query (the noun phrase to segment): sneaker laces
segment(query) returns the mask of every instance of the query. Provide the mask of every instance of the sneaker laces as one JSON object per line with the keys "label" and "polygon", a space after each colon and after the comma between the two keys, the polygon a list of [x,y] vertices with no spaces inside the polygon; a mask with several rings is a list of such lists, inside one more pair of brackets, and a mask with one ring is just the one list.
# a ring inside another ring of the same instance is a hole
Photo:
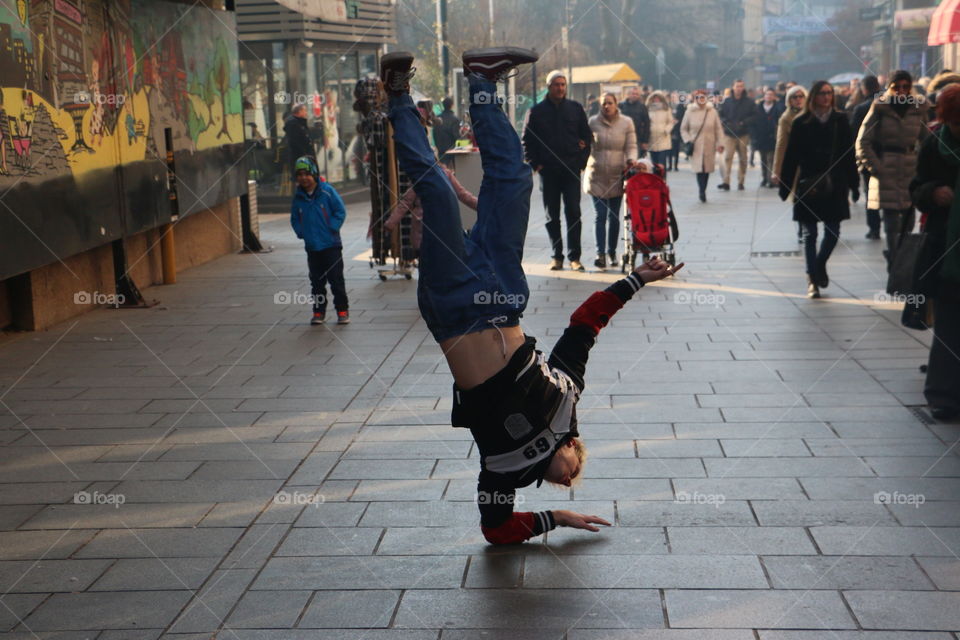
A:
{"label": "sneaker laces", "polygon": [[400,72],[391,70],[388,76],[388,88],[392,91],[403,91],[408,89],[409,82],[415,74],[416,68],[412,66],[407,72]]}

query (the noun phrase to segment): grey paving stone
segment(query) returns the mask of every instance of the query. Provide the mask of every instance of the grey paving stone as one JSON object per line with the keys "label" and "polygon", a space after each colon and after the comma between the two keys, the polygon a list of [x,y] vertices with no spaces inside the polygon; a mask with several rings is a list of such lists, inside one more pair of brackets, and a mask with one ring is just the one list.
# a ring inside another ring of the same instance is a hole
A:
{"label": "grey paving stone", "polygon": [[812,527],[810,531],[822,553],[826,555],[923,556],[955,556],[955,549],[960,549],[960,529],[949,528],[880,526],[872,527],[828,526],[826,527]]}
{"label": "grey paving stone", "polygon": [[379,528],[368,528],[296,527],[291,529],[276,552],[275,556],[336,556],[340,555],[361,556],[371,555],[380,540],[383,530]]}
{"label": "grey paving stone", "polygon": [[955,478],[811,478],[802,477],[798,480],[812,500],[865,500],[872,501],[880,494],[922,495],[926,501],[954,501],[960,493],[960,479]]}
{"label": "grey paving stone", "polygon": [[190,478],[196,480],[262,480],[285,479],[292,473],[299,463],[299,460],[267,460],[263,459],[253,464],[238,464],[233,461],[211,461],[203,463]]}
{"label": "grey paving stone", "polygon": [[241,535],[244,530],[237,528],[198,528],[194,529],[108,529],[100,531],[93,539],[75,554],[76,557],[86,558],[207,557],[222,557]]}
{"label": "grey paving stone", "polygon": [[630,459],[597,458],[592,456],[591,444],[588,440],[587,445],[591,454],[584,468],[584,483],[588,484],[595,478],[621,479],[640,478],[661,478],[665,477],[682,478],[701,478],[705,476],[705,471],[699,458],[652,458]]}
{"label": "grey paving stone", "polygon": [[121,559],[116,561],[89,590],[94,591],[141,591],[198,589],[217,566],[218,558],[144,558],[142,559]]}
{"label": "grey paving stone", "polygon": [[[292,628],[297,621],[312,593],[308,591],[284,591],[280,592],[260,591],[252,591],[244,594],[226,621],[226,627],[234,629],[245,628],[261,628],[281,629]],[[229,632],[224,633],[229,636]]]}
{"label": "grey paving stone", "polygon": [[[36,609],[48,596],[47,594],[15,594],[11,593],[3,597],[3,605],[0,609],[0,628],[5,629],[11,629],[22,623],[23,619],[27,617],[30,612]],[[25,634],[30,638],[35,638],[36,632],[28,632]]]}
{"label": "grey paving stone", "polygon": [[25,560],[58,559],[70,557],[78,549],[92,539],[97,532],[92,530],[73,529],[68,531],[20,531],[0,532],[0,560]]}
{"label": "grey paving stone", "polygon": [[752,525],[756,524],[747,502],[729,500],[719,503],[712,503],[650,502],[619,501],[618,508],[621,524],[628,526],[722,526]]}
{"label": "grey paving stone", "polygon": [[878,476],[934,477],[949,477],[956,478],[960,473],[960,459],[954,455],[948,455],[941,457],[871,457],[865,458],[866,463],[872,467]]}
{"label": "grey paving stone", "polygon": [[379,442],[358,442],[350,445],[345,454],[344,458],[369,459],[429,459],[446,458],[461,459],[466,458],[473,442],[455,441],[410,441],[383,443]]}
{"label": "grey paving stone", "polygon": [[364,591],[331,592],[327,591],[316,593],[298,626],[305,629],[316,628],[362,628],[366,629],[383,628],[389,626],[400,596],[400,592],[388,590],[370,590]]}
{"label": "grey paving stone", "polygon": [[752,440],[763,439],[810,437],[835,437],[834,433],[827,424],[820,422],[783,422],[779,423],[771,421],[767,423],[732,422],[718,423],[707,423],[679,422],[675,425],[676,437],[680,439],[692,438],[697,439],[731,439],[738,438]]}
{"label": "grey paving stone", "polygon": [[376,480],[399,479],[424,479],[428,478],[435,464],[433,460],[341,460],[330,475],[331,479],[357,479]]}
{"label": "grey paving stone", "polygon": [[668,617],[673,628],[793,628],[802,627],[810,629],[852,629],[857,628],[839,594],[835,592],[787,590],[668,590],[665,595]]}
{"label": "grey paving stone", "polygon": [[939,456],[947,451],[949,447],[930,435],[926,438],[852,438],[848,437],[831,439],[809,438],[805,440],[815,456],[868,456],[872,457],[887,456]]}
{"label": "grey paving stone", "polygon": [[42,560],[38,561],[0,561],[0,590],[5,593],[69,592],[86,590],[112,563],[107,560]]}
{"label": "grey paving stone", "polygon": [[873,476],[874,474],[870,467],[858,460],[854,461],[836,458],[812,458],[740,459],[703,459],[709,477],[783,477],[787,476],[800,477],[852,477]]}
{"label": "grey paving stone", "polygon": [[782,500],[778,501],[758,501],[752,505],[761,526],[813,526],[846,524],[857,526],[862,525],[869,526],[878,524],[884,526],[897,523],[883,504],[872,501],[826,500]]}
{"label": "grey paving stone", "polygon": [[893,585],[903,590],[929,590],[934,588],[912,558],[798,556],[764,556],[763,561],[774,589],[806,589],[829,590],[856,589],[884,589]]}
{"label": "grey paving stone", "polygon": [[[830,630],[830,640],[953,640],[950,634],[944,633],[912,632],[904,631],[891,632],[879,631],[844,631]],[[823,632],[759,630],[760,640],[816,640],[822,637]]]}
{"label": "grey paving stone", "polygon": [[[21,529],[29,530],[38,529],[66,529],[71,527],[94,528],[151,527],[186,527],[195,526],[213,506],[212,501],[207,503],[193,504],[68,504],[47,506],[38,514],[22,525]],[[125,500],[127,495],[119,491],[110,491],[108,496],[119,496],[104,499]]]}
{"label": "grey paving stone", "polygon": [[949,631],[960,628],[960,592],[929,592],[886,590],[865,590],[863,591],[845,591],[844,595],[856,617],[864,627],[872,629],[894,629],[942,631]]}
{"label": "grey paving stone", "polygon": [[245,527],[250,525],[258,516],[264,508],[264,500],[249,500],[241,502],[228,502],[218,503],[211,509],[207,513],[197,526],[204,527]]}
{"label": "grey paving stone", "polygon": [[479,526],[479,516],[474,516],[471,526],[458,526],[454,523],[447,527],[432,529],[427,536],[422,529],[404,527],[387,529],[377,549],[377,555],[397,556],[442,555],[448,554],[455,555],[485,554],[488,550],[494,550],[499,554],[522,553],[528,545],[518,546],[509,545],[499,548],[491,547],[484,538]]}
{"label": "grey paving stone", "polygon": [[803,528],[733,526],[711,527],[682,527],[669,526],[667,532],[672,553],[683,554],[718,554],[741,555],[788,554],[815,554],[816,550]]}
{"label": "grey paving stone", "polygon": [[[326,630],[317,629],[303,630],[245,630],[239,629],[231,632],[228,637],[233,640],[436,640],[437,634],[436,630],[420,631],[373,629],[349,629],[341,628]],[[185,637],[175,634],[163,635],[163,640],[175,640]],[[208,635],[201,638],[186,638],[186,640],[208,640]]]}
{"label": "grey paving stone", "polygon": [[12,530],[16,529],[44,507],[40,505],[4,505],[0,507],[0,530]]}
{"label": "grey paving stone", "polygon": [[[672,500],[673,492],[667,479],[607,479],[591,478],[574,487],[573,493],[576,500],[601,500],[605,499],[624,500]],[[669,474],[669,460],[664,460],[662,465],[665,476]]]}
{"label": "grey paving stone", "polygon": [[189,591],[153,591],[149,592],[117,592],[54,594],[24,620],[26,627],[35,630],[92,630],[140,628],[162,628],[170,623],[190,597]]}
{"label": "grey paving stone", "polygon": [[915,558],[916,562],[920,565],[939,590],[960,591],[960,560],[955,557],[921,557]]}
{"label": "grey paving stone", "polygon": [[422,480],[398,479],[396,480],[361,480],[357,488],[350,498],[351,501],[371,502],[376,501],[407,501],[436,500],[440,499],[446,486],[446,480]]}
{"label": "grey paving stone", "polygon": [[289,528],[289,523],[269,523],[250,526],[236,545],[223,560],[222,569],[252,569],[261,567],[267,561],[286,534]]}
{"label": "grey paving stone", "polygon": [[504,589],[517,588],[521,586],[521,568],[524,560],[518,555],[511,555],[492,553],[474,555],[470,559],[464,584],[465,588]]}
{"label": "grey paving stone", "polygon": [[357,589],[413,589],[417,587],[459,588],[467,560],[462,556],[386,557],[352,557],[292,557],[271,559],[256,580],[252,588],[258,590],[287,590],[291,589],[328,590]]}
{"label": "grey paving stone", "polygon": [[453,523],[476,522],[478,518],[477,507],[474,503],[436,501],[432,502],[372,502],[360,520],[360,526],[371,527],[446,527]]}
{"label": "grey paving stone", "polygon": [[712,640],[754,640],[753,632],[747,630],[721,630],[715,629],[705,630],[701,629],[693,630],[667,629],[641,629],[619,630],[610,629],[606,630],[572,630],[568,635],[569,640],[699,640],[708,636]]}
{"label": "grey paving stone", "polygon": [[769,585],[756,557],[747,556],[684,556],[680,555],[658,556],[559,556],[540,554],[526,558],[524,569],[524,588],[575,588],[608,589],[639,588],[669,588],[692,589],[698,588],[763,589]]}
{"label": "grey paving stone", "polygon": [[215,572],[201,590],[190,594],[192,597],[170,626],[169,631],[173,633],[210,632],[220,628],[230,611],[240,599],[256,572],[252,570],[219,570]]}
{"label": "grey paving stone", "polygon": [[394,625],[399,628],[427,628],[504,629],[531,628],[545,630],[580,628],[646,628],[664,626],[659,596],[655,590],[617,589],[604,593],[602,599],[588,590],[581,589],[535,590],[471,590],[449,591],[424,589],[409,591],[403,595]]}
{"label": "grey paving stone", "polygon": [[312,527],[345,527],[356,526],[367,508],[368,504],[358,503],[324,502],[304,508],[295,522],[295,526]]}
{"label": "grey paving stone", "polygon": [[755,500],[800,499],[805,497],[799,483],[795,478],[765,478],[761,479],[745,478],[719,478],[691,479],[674,477],[673,482],[676,493],[711,495],[721,495],[730,500]]}
{"label": "grey paving stone", "polygon": [[900,523],[908,526],[953,527],[960,526],[960,503],[943,501],[920,502],[925,496],[913,494],[903,494],[895,495],[891,494],[888,500],[884,497],[888,508]]}
{"label": "grey paving stone", "polygon": [[716,439],[691,439],[685,440],[657,439],[655,440],[637,440],[637,457],[644,458],[674,458],[723,457],[723,453]]}
{"label": "grey paving stone", "polygon": [[738,439],[724,439],[720,441],[726,457],[744,457],[783,458],[811,456],[810,452],[801,439],[781,438],[763,438],[758,440]]}

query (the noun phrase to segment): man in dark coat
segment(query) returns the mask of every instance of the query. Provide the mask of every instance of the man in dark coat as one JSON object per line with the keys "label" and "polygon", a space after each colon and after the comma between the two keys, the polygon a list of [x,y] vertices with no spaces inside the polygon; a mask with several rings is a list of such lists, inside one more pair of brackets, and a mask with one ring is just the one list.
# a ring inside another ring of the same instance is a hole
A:
{"label": "man in dark coat", "polygon": [[434,141],[439,155],[442,162],[446,164],[450,164],[450,160],[446,155],[447,151],[455,147],[459,136],[461,123],[459,118],[455,114],[452,109],[454,103],[452,98],[447,97],[442,100],[443,109],[434,128]]}
{"label": "man in dark coat", "polygon": [[719,113],[725,136],[725,155],[723,168],[723,181],[717,188],[729,191],[734,153],[738,155],[739,160],[738,183],[738,190],[744,190],[744,183],[747,166],[747,156],[750,139],[749,133],[753,121],[757,115],[756,109],[757,105],[748,96],[743,80],[737,79],[732,86],[732,95],[724,100],[720,106]]}
{"label": "man in dark coat", "polygon": [[310,131],[307,121],[307,107],[303,104],[297,104],[292,108],[291,113],[284,122],[284,130],[287,144],[288,158],[291,168],[291,176],[295,176],[294,166],[298,158],[306,156],[316,159]]}
{"label": "man in dark coat", "polygon": [[768,88],[764,93],[763,100],[757,105],[757,116],[753,123],[753,137],[755,150],[760,151],[762,174],[761,187],[775,187],[770,179],[774,160],[778,122],[785,109],[783,105],[777,100],[777,96],[774,90]]}
{"label": "man in dark coat", "polygon": [[547,212],[546,226],[552,247],[553,255],[551,270],[563,269],[563,241],[561,235],[560,211],[562,197],[567,225],[567,250],[571,268],[577,271],[585,271],[581,261],[581,213],[580,209],[581,189],[581,172],[585,169],[589,156],[593,136],[584,109],[579,103],[566,98],[567,84],[565,75],[558,70],[547,75],[548,94],[546,98],[531,109],[523,136],[523,142],[526,160],[541,177],[544,205]]}
{"label": "man in dark coat", "polygon": [[[866,117],[875,98],[882,93],[882,89],[876,76],[868,75],[863,78],[858,89],[862,94],[861,101],[854,107],[850,113],[851,130],[855,141],[858,136],[862,124]],[[880,240],[881,217],[879,209],[871,209],[867,204],[866,217],[868,228],[866,238]],[[864,168],[860,172],[864,188],[865,202],[869,203],[869,174]]]}
{"label": "man in dark coat", "polygon": [[633,120],[635,128],[638,150],[640,157],[644,156],[649,146],[651,124],[648,110],[644,100],[638,87],[633,87],[629,89],[627,99],[619,104],[620,113],[629,117]]}

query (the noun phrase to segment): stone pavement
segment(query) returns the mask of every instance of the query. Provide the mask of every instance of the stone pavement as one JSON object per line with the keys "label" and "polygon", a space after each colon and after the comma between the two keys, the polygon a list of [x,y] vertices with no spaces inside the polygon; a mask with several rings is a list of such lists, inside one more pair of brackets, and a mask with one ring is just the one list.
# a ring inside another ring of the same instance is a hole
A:
{"label": "stone pavement", "polygon": [[[180,284],[145,291],[161,303],[148,310],[99,310],[44,333],[16,335],[0,344],[0,640],[30,639],[441,640],[809,640],[957,640],[960,627],[960,537],[958,425],[933,424],[921,408],[921,372],[930,336],[900,328],[896,306],[876,297],[884,289],[879,243],[865,240],[862,209],[844,228],[844,240],[830,264],[832,283],[823,300],[809,301],[789,211],[769,190],[720,193],[711,184],[709,205],[696,204],[693,175],[671,174],[682,236],[677,249],[688,265],[679,278],[643,289],[603,333],[591,356],[579,421],[591,453],[583,485],[571,491],[527,488],[524,509],[571,508],[607,517],[617,525],[598,534],[562,529],[520,547],[492,548],[481,539],[473,497],[478,460],[468,432],[449,427],[451,376],[416,311],[415,281],[379,281],[366,263],[365,206],[352,207],[345,233],[352,325],[309,327],[306,305],[282,303],[308,291],[305,257],[282,217],[262,228],[274,254],[229,256],[180,275]],[[549,349],[579,301],[618,276],[548,272],[542,209],[535,191],[527,263],[532,295],[523,327]],[[592,263],[592,223],[584,230],[585,263]]]}

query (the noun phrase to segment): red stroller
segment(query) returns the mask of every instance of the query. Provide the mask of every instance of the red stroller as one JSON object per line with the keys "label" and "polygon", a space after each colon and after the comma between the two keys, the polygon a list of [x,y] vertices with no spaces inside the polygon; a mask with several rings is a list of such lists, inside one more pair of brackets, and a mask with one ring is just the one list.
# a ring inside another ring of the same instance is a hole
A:
{"label": "red stroller", "polygon": [[652,253],[659,253],[665,261],[675,266],[674,242],[680,237],[666,182],[664,167],[656,163],[652,172],[642,172],[632,169],[625,174],[626,180],[625,194],[627,203],[623,233],[625,248],[621,264],[621,273],[634,269],[638,251],[646,262]]}

